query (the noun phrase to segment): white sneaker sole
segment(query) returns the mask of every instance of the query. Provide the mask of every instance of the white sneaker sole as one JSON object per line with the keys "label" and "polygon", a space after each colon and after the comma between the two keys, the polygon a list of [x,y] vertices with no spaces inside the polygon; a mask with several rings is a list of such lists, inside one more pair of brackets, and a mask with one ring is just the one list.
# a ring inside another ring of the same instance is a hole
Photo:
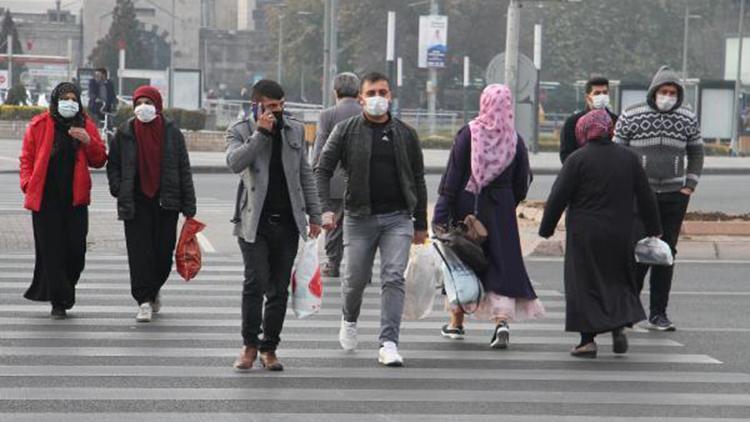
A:
{"label": "white sneaker sole", "polygon": [[384,359],[381,357],[379,357],[378,360],[379,363],[387,367],[403,367],[403,361],[392,361],[388,362]]}
{"label": "white sneaker sole", "polygon": [[351,347],[349,347],[346,345],[340,340],[340,344],[341,348],[345,351],[355,351],[356,349],[356,345]]}
{"label": "white sneaker sole", "polygon": [[441,334],[443,337],[455,340],[463,340],[465,336],[464,334],[446,333],[442,331],[441,330]]}
{"label": "white sneaker sole", "polygon": [[496,331],[495,339],[490,343],[490,347],[494,349],[507,349],[509,342],[509,330],[500,330]]}

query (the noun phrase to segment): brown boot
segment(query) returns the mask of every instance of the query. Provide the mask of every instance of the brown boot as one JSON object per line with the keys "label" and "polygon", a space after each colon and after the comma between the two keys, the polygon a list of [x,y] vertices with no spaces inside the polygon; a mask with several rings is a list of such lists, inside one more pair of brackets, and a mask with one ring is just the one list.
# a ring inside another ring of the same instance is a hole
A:
{"label": "brown boot", "polygon": [[270,371],[283,371],[283,366],[276,356],[275,351],[269,351],[265,352],[260,352],[260,361],[264,368]]}
{"label": "brown boot", "polygon": [[252,368],[257,357],[258,351],[256,347],[248,346],[244,346],[241,351],[240,354],[233,364],[233,367],[238,370],[248,370]]}

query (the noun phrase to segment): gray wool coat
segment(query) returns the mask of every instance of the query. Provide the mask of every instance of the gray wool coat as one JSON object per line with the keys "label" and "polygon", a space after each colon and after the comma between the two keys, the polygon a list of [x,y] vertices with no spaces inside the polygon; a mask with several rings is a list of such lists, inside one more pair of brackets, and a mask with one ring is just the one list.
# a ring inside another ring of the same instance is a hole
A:
{"label": "gray wool coat", "polygon": [[[314,145],[313,160],[313,166],[317,165],[322,151],[328,138],[336,124],[362,113],[362,109],[356,98],[347,98],[340,99],[336,105],[322,111],[319,118]],[[330,182],[330,195],[331,199],[343,199],[345,190],[345,176],[342,167],[338,166],[333,175]]]}
{"label": "gray wool coat", "polygon": [[[243,120],[236,123],[228,129],[226,136],[226,159],[229,169],[234,173],[239,174],[244,188],[238,192],[234,234],[251,244],[255,241],[260,218],[268,188],[270,163],[273,138],[255,129],[253,123],[248,120]],[[304,126],[298,121],[285,114],[282,132],[282,162],[295,222],[302,238],[307,240],[307,215],[311,224],[321,225],[321,210],[314,178],[311,167],[307,160],[306,150],[304,146]]]}

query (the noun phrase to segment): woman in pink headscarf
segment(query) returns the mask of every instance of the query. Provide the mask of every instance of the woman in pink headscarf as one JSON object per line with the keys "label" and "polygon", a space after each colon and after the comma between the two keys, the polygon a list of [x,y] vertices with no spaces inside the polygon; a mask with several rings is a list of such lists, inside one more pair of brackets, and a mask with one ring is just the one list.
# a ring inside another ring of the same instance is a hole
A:
{"label": "woman in pink headscarf", "polygon": [[541,237],[551,237],[563,212],[567,207],[566,226],[566,243],[564,277],[566,305],[566,331],[581,333],[581,342],[570,351],[574,357],[595,358],[598,352],[595,338],[599,333],[612,332],[613,353],[620,354],[628,352],[628,342],[623,329],[645,319],[645,314],[639,298],[639,291],[633,270],[634,250],[632,235],[634,220],[634,202],[638,207],[648,236],[660,236],[661,230],[656,201],[639,158],[628,149],[612,142],[612,119],[605,110],[594,110],[583,116],[576,125],[576,137],[586,144],[566,159],[548,198],[539,230]]}
{"label": "woman in pink headscarf", "polygon": [[[496,325],[489,346],[505,350],[509,342],[509,322],[544,316],[544,309],[533,288],[524,265],[516,216],[516,207],[526,196],[532,178],[530,171],[526,146],[514,128],[514,104],[510,91],[505,85],[493,84],[486,87],[481,95],[479,116],[459,131],[453,144],[447,168],[440,183],[438,200],[434,210],[433,227],[437,230],[463,220],[466,215],[475,213],[475,200],[479,218],[490,234],[482,246],[489,263],[487,270],[479,275],[485,290],[485,296],[477,313],[479,317],[492,320]],[[441,329],[442,336],[459,340],[465,335],[463,313],[458,309],[451,309],[451,321]]]}

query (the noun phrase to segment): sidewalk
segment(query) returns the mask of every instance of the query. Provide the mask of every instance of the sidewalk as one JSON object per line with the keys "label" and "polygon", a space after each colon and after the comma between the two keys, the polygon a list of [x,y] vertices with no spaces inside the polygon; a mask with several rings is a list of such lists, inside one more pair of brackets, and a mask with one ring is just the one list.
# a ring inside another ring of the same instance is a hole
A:
{"label": "sidewalk", "polygon": [[[703,174],[727,175],[742,174],[750,174],[750,157],[718,157],[710,156],[705,158]],[[194,173],[228,173],[223,152],[204,152],[190,151],[191,163]],[[18,158],[21,148],[21,140],[0,140],[0,173],[18,172]],[[533,172],[538,175],[556,175],[561,167],[558,153],[539,153],[530,155],[530,161]],[[438,150],[428,149],[423,151],[426,174],[442,174],[448,161],[449,150]]]}

